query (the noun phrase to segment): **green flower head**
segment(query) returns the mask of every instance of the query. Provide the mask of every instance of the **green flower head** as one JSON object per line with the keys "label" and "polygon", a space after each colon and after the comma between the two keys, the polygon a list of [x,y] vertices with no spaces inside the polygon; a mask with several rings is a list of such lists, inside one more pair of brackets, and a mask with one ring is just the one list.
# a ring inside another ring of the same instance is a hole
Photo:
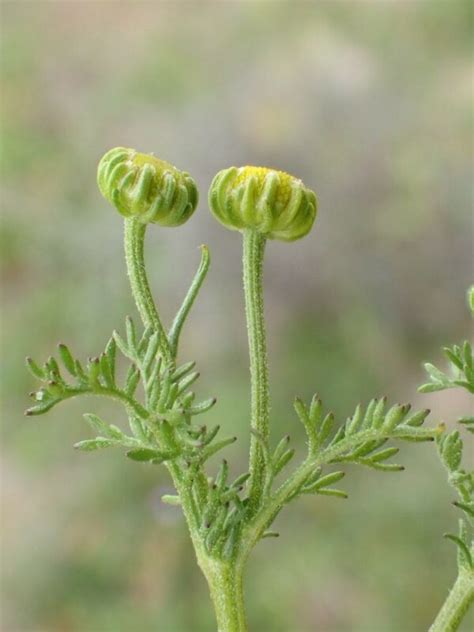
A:
{"label": "green flower head", "polygon": [[107,152],[99,162],[97,178],[99,188],[103,196],[116,207],[123,216],[136,218],[143,223],[157,223],[163,226],[178,226],[187,221],[194,211],[198,202],[198,194],[195,182],[186,172],[180,171],[170,164],[150,154],[139,153],[132,149],[117,147]]}
{"label": "green flower head", "polygon": [[214,215],[224,226],[235,230],[254,229],[269,238],[290,241],[304,237],[311,229],[317,213],[317,203],[315,193],[304,186],[302,181],[284,172],[262,167],[245,166],[239,168],[233,167],[220,171],[214,178],[209,191],[209,205]]}

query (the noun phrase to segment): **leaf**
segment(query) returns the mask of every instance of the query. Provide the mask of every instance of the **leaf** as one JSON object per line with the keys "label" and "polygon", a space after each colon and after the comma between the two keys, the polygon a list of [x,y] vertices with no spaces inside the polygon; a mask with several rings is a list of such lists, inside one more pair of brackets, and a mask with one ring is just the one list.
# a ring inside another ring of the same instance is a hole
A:
{"label": "leaf", "polygon": [[127,316],[125,321],[126,325],[126,332],[127,342],[128,348],[136,354],[137,350],[137,346],[136,331],[135,325],[131,317]]}
{"label": "leaf", "polygon": [[150,338],[146,352],[142,362],[142,367],[144,374],[148,374],[151,365],[157,354],[159,345],[159,341],[160,337],[159,332],[154,332]]}
{"label": "leaf", "polygon": [[211,456],[225,447],[233,443],[237,440],[236,436],[221,440],[214,444],[212,444],[203,449],[201,453],[200,458],[204,461],[211,457]]}
{"label": "leaf", "polygon": [[108,427],[107,431],[110,437],[118,440],[122,440],[127,439],[127,438],[121,430],[116,426],[112,424],[111,423]]}
{"label": "leaf", "polygon": [[428,393],[443,390],[446,388],[446,385],[441,383],[426,383],[417,388],[420,393]]}
{"label": "leaf", "polygon": [[285,451],[290,441],[290,437],[289,435],[285,435],[280,441],[274,451],[271,459],[273,463],[277,463],[280,458]]}
{"label": "leaf", "polygon": [[177,495],[170,495],[166,494],[161,497],[162,502],[170,505],[177,506],[181,505],[181,500],[179,496]]}
{"label": "leaf", "polygon": [[406,468],[402,465],[396,464],[392,464],[382,463],[375,461],[371,459],[360,459],[360,463],[368,466],[376,470],[389,472],[402,471]]}
{"label": "leaf", "polygon": [[453,350],[448,347],[444,347],[443,350],[446,356],[457,369],[462,370],[463,368],[463,362],[460,356],[461,355],[456,354]]}
{"label": "leaf", "polygon": [[53,356],[50,356],[47,361],[45,365],[46,368],[49,375],[49,378],[54,380],[55,379],[59,378],[60,374],[60,372],[59,367],[57,362]]}
{"label": "leaf", "polygon": [[434,382],[438,382],[444,384],[447,380],[447,376],[441,371],[431,363],[424,363],[424,367],[426,371]]}
{"label": "leaf", "polygon": [[377,403],[374,409],[371,425],[370,427],[374,429],[378,429],[384,425],[385,427],[388,415],[397,407],[393,407],[385,416],[384,413],[386,403],[386,399],[382,397]]}
{"label": "leaf", "polygon": [[215,404],[217,400],[214,396],[198,404],[189,407],[185,409],[187,414],[194,416],[204,413],[211,409]]}
{"label": "leaf", "polygon": [[145,430],[141,421],[136,415],[129,414],[129,425],[132,432],[135,437],[139,440],[143,442],[147,442],[147,438]]}
{"label": "leaf", "polygon": [[469,569],[473,568],[473,562],[471,554],[468,547],[464,541],[458,536],[453,534],[445,533],[444,537],[454,542],[457,546],[464,561],[464,565],[466,565]]}
{"label": "leaf", "polygon": [[311,421],[314,426],[315,430],[318,431],[320,424],[322,420],[322,402],[315,393],[312,399],[310,406],[309,415]]}
{"label": "leaf", "polygon": [[218,433],[220,429],[220,425],[216,425],[215,427],[203,436],[202,441],[202,445],[206,445],[212,442],[215,437]]}
{"label": "leaf", "polygon": [[68,347],[65,344],[61,343],[58,346],[59,353],[62,361],[65,367],[73,377],[77,375],[76,367],[74,359]]}
{"label": "leaf", "polygon": [[221,493],[225,486],[227,479],[229,471],[228,463],[226,459],[223,459],[217,475],[215,480],[215,484]]}
{"label": "leaf", "polygon": [[379,462],[387,459],[393,456],[399,452],[399,448],[395,447],[390,447],[375,453],[375,454],[372,455],[371,460],[373,462]]}
{"label": "leaf", "polygon": [[459,423],[465,425],[467,430],[472,433],[474,433],[474,417],[463,417],[458,420]]}
{"label": "leaf", "polygon": [[113,333],[113,338],[116,343],[116,344],[124,356],[134,360],[136,359],[134,354],[131,353],[126,343],[115,329]]}
{"label": "leaf", "polygon": [[140,377],[140,373],[138,369],[135,365],[131,365],[127,374],[125,387],[124,389],[126,394],[131,397],[134,393],[137,387]]}
{"label": "leaf", "polygon": [[177,313],[168,334],[171,349],[175,352],[178,348],[179,338],[183,325],[190,312],[195,300],[209,269],[210,263],[210,255],[207,246],[201,245],[201,259],[200,264],[182,304]]}
{"label": "leaf", "polygon": [[341,480],[345,475],[345,473],[341,471],[337,471],[328,474],[318,479],[317,483],[315,483],[314,489],[316,490],[320,488],[325,487]]}
{"label": "leaf", "polygon": [[321,428],[319,433],[318,440],[319,445],[324,444],[330,433],[332,429],[334,422],[334,414],[330,411],[325,417],[321,425]]}
{"label": "leaf", "polygon": [[361,431],[371,427],[374,413],[374,411],[377,405],[377,399],[372,399],[369,403],[367,407],[365,415],[360,428]]}
{"label": "leaf", "polygon": [[425,409],[414,413],[410,416],[404,421],[404,425],[408,426],[417,427],[421,426],[424,422],[427,416],[429,415],[430,411],[429,409]]}
{"label": "leaf", "polygon": [[74,444],[74,448],[83,451],[92,451],[103,448],[109,447],[115,444],[115,441],[102,437],[97,437],[96,439],[84,440]]}
{"label": "leaf", "polygon": [[173,382],[178,381],[185,375],[191,371],[195,366],[196,363],[193,360],[182,365],[176,369],[175,370],[171,375],[171,379]]}
{"label": "leaf", "polygon": [[99,358],[95,357],[96,358],[90,358],[87,366],[88,378],[90,383],[95,387],[100,386],[98,379],[100,371],[100,362]]}
{"label": "leaf", "polygon": [[346,435],[348,436],[353,434],[357,431],[360,424],[362,420],[362,407],[360,403],[356,408],[356,409],[352,417],[347,420],[346,425]]}
{"label": "leaf", "polygon": [[471,517],[474,518],[474,499],[473,501],[469,503],[465,503],[457,501],[456,500],[453,504],[462,510],[466,513]]}
{"label": "leaf", "polygon": [[135,461],[144,462],[151,461],[157,459],[162,459],[165,454],[161,452],[150,448],[136,448],[138,449],[133,449],[126,452],[126,456],[131,459]]}
{"label": "leaf", "polygon": [[470,343],[466,340],[463,345],[463,358],[465,366],[471,369],[473,368],[473,360],[472,349]]}
{"label": "leaf", "polygon": [[108,424],[96,415],[91,413],[84,413],[83,416],[95,432],[100,432],[108,435],[109,428]]}
{"label": "leaf", "polygon": [[37,378],[41,380],[42,380],[46,379],[46,375],[45,373],[36,363],[31,357],[27,357],[26,360],[26,365],[32,375]]}
{"label": "leaf", "polygon": [[341,498],[346,499],[348,498],[348,494],[345,492],[341,490],[335,489],[319,489],[316,493],[323,495],[332,496]]}
{"label": "leaf", "polygon": [[273,472],[275,476],[286,466],[293,457],[296,449],[292,448],[285,451],[274,465]]}
{"label": "leaf", "polygon": [[440,444],[440,450],[441,456],[448,470],[452,471],[456,471],[459,467],[461,463],[462,457],[463,442],[458,431],[454,431],[449,433]]}
{"label": "leaf", "polygon": [[250,476],[250,472],[247,472],[240,475],[236,478],[232,484],[232,487],[238,488],[242,486],[248,479]]}
{"label": "leaf", "polygon": [[398,426],[405,416],[409,409],[409,407],[400,405],[395,405],[388,411],[382,424],[382,431],[389,432]]}
{"label": "leaf", "polygon": [[185,391],[199,378],[200,374],[199,372],[193,372],[185,377],[179,382],[176,394],[176,396],[178,396]]}
{"label": "leaf", "polygon": [[113,337],[111,337],[108,342],[105,348],[105,353],[108,359],[108,362],[112,378],[112,382],[115,382],[115,373],[116,353],[116,349],[117,345]]}
{"label": "leaf", "polygon": [[145,351],[148,345],[149,340],[154,331],[152,325],[148,325],[144,330],[141,338],[139,343],[138,344],[137,349],[137,353],[139,357],[141,357]]}
{"label": "leaf", "polygon": [[109,357],[103,352],[100,357],[100,372],[104,380],[107,387],[110,388],[114,388],[114,378],[111,369],[109,361]]}

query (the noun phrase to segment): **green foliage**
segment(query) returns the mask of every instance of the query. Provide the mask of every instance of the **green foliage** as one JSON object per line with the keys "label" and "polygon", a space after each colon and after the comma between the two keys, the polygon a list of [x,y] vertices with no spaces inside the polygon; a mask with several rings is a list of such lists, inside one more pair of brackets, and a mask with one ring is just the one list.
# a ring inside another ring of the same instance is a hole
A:
{"label": "green foliage", "polygon": [[[84,369],[81,363],[64,343],[58,346],[59,358],[72,379],[63,375],[59,362],[51,356],[42,367],[27,357],[27,365],[33,375],[46,384],[31,394],[36,403],[26,411],[27,415],[41,415],[64,400],[81,395],[94,395],[110,397],[123,403],[129,416],[130,436],[123,433],[117,426],[107,423],[94,414],[83,415],[93,430],[100,434],[94,439],[88,439],[75,444],[76,448],[87,452],[113,446],[128,448],[127,455],[132,460],[150,462],[156,464],[180,459],[189,464],[205,462],[208,458],[227,445],[235,441],[235,437],[215,441],[219,427],[208,430],[206,426],[197,426],[192,423],[193,418],[206,412],[215,404],[216,399],[212,398],[199,402],[195,402],[195,393],[189,389],[200,376],[194,369],[196,363],[190,362],[177,367],[165,364],[159,352],[159,335],[150,328],[146,328],[139,337],[133,319],[126,317],[126,338],[115,331],[101,356],[90,358]],[[117,348],[129,362],[123,385],[117,384],[116,376]],[[137,389],[141,383],[144,401],[140,403]]]}
{"label": "green foliage", "polygon": [[455,542],[458,547],[458,565],[460,570],[467,568],[474,571],[473,557],[474,553],[474,533],[473,529],[474,509],[474,471],[467,471],[462,467],[463,453],[463,443],[459,431],[455,430],[438,438],[438,449],[441,460],[448,474],[448,480],[458,494],[459,499],[453,503],[463,512],[464,516],[459,522],[459,535],[447,534],[444,536]]}
{"label": "green foliage", "polygon": [[470,343],[466,340],[462,346],[454,345],[443,349],[444,353],[450,364],[450,374],[446,374],[430,363],[425,363],[424,367],[430,377],[430,381],[419,388],[420,392],[432,392],[451,388],[462,387],[474,394],[474,357]]}
{"label": "green foliage", "polygon": [[[120,446],[132,461],[166,466],[176,489],[176,494],[164,494],[162,502],[182,507],[200,566],[206,576],[214,602],[219,630],[243,632],[246,628],[241,585],[243,568],[251,551],[260,539],[278,536],[270,528],[278,513],[295,498],[307,495],[347,498],[346,492],[337,486],[347,473],[341,469],[324,469],[354,464],[385,472],[402,471],[403,466],[390,460],[400,451],[391,441],[423,442],[437,439],[441,456],[460,498],[459,507],[468,515],[473,514],[473,477],[461,469],[462,443],[458,432],[440,438],[444,428],[423,428],[429,410],[411,412],[409,404],[387,407],[385,398],[371,400],[364,409],[360,404],[344,424],[336,424],[333,413],[323,413],[322,401],[315,395],[309,405],[297,398],[293,405],[307,435],[307,457],[288,474],[295,453],[288,434],[271,448],[269,385],[263,299],[263,260],[267,236],[292,240],[309,232],[316,213],[315,196],[298,181],[284,174],[257,168],[243,168],[243,175],[250,178],[245,189],[238,186],[232,202],[243,205],[246,224],[233,227],[244,228],[244,288],[249,344],[251,388],[250,417],[251,440],[248,471],[230,479],[228,460],[222,459],[213,477],[204,468],[210,458],[237,440],[235,436],[218,439],[219,425],[209,428],[195,423],[195,417],[206,413],[217,401],[213,397],[197,403],[192,388],[199,376],[194,363],[176,364],[180,334],[209,269],[209,251],[203,246],[200,266],[169,330],[165,329],[153,299],[146,275],[143,251],[146,223],[159,220],[163,200],[181,210],[188,204],[185,193],[176,191],[159,170],[169,165],[153,157],[132,152],[132,166],[128,152],[120,149],[107,155],[99,170],[99,186],[113,204],[130,204],[125,210],[125,255],[132,292],[144,327],[139,331],[131,317],[126,318],[124,334],[114,331],[103,352],[83,365],[65,344],[58,345],[58,359],[52,356],[41,366],[27,357],[27,368],[43,385],[31,395],[36,403],[26,411],[26,415],[42,415],[64,400],[84,394],[113,398],[124,405],[129,420],[129,434],[92,413],[83,415],[96,436],[76,443],[75,448],[86,452]],[[429,364],[431,383],[423,390],[435,390],[461,384],[474,392],[472,348],[466,343],[461,348],[447,349],[447,356],[463,376],[450,378]],[[460,564],[472,569],[472,553],[466,540],[468,523],[463,520],[459,535],[447,536],[458,544]],[[125,178],[123,199],[117,200],[114,177]],[[293,235],[279,235],[296,217],[299,229]],[[225,205],[218,210],[228,213],[228,204],[219,199],[219,193],[210,196],[211,202]],[[117,379],[119,358],[127,363],[124,379]],[[263,202],[254,200],[259,182],[263,187]],[[271,232],[267,224],[272,219],[284,222]],[[256,227],[250,211],[265,221]],[[463,420],[472,431],[472,419]],[[191,213],[198,198],[195,193]],[[132,215],[146,211],[138,219]]]}
{"label": "green foliage", "polygon": [[[438,454],[448,474],[448,481],[456,491],[459,499],[453,503],[465,514],[459,521],[458,534],[446,533],[445,537],[453,542],[457,547],[458,580],[456,584],[462,580],[467,586],[467,594],[474,593],[474,470],[468,471],[462,467],[464,445],[459,430],[454,430],[437,438]],[[451,374],[455,377],[450,377],[429,363],[424,365],[430,377],[430,382],[418,388],[422,393],[458,387],[462,387],[474,394],[474,363],[471,345],[466,340],[462,345],[444,348],[444,352],[451,366]],[[448,631],[457,629],[462,617],[458,612],[462,605],[462,600],[455,599],[452,605],[450,600],[455,593],[454,588],[433,625],[432,631],[444,630]],[[470,433],[474,433],[474,417],[465,417],[458,420]],[[474,317],[474,286],[468,290],[468,307]],[[471,600],[468,596],[464,611],[468,609]],[[447,627],[445,617],[448,610],[447,621],[454,621]],[[452,608],[453,614],[449,613]]]}
{"label": "green foliage", "polygon": [[314,493],[344,498],[348,495],[341,490],[327,488],[327,485],[337,482],[343,478],[344,472],[336,471],[321,477],[322,465],[339,463],[364,465],[378,471],[393,472],[404,470],[404,466],[387,461],[399,452],[399,448],[394,446],[384,447],[389,440],[416,441],[432,441],[443,429],[421,428],[430,410],[422,410],[410,414],[410,405],[395,405],[386,410],[386,398],[372,399],[365,409],[359,404],[353,415],[347,419],[345,423],[336,427],[333,413],[322,414],[322,401],[315,395],[309,407],[299,399],[295,399],[295,410],[306,431],[308,440],[308,449],[307,464],[315,463],[316,467],[300,484],[291,495],[290,500],[301,494]]}
{"label": "green foliage", "polygon": [[[463,387],[474,395],[474,357],[471,344],[467,341],[460,345],[454,345],[451,347],[444,347],[443,350],[449,364],[449,374],[445,373],[430,363],[425,363],[424,366],[430,378],[429,382],[419,387],[419,392],[430,392],[444,390],[450,388]],[[472,316],[474,317],[474,285],[467,291],[467,303]],[[464,421],[464,423],[471,424],[472,429],[472,422]]]}

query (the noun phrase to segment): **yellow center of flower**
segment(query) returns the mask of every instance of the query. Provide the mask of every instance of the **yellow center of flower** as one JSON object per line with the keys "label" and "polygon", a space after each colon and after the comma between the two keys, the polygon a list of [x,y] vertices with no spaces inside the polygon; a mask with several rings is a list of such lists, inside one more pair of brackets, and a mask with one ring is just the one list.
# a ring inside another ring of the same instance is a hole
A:
{"label": "yellow center of flower", "polygon": [[239,169],[235,184],[239,185],[250,177],[256,178],[258,185],[258,193],[261,193],[264,186],[266,176],[270,173],[276,173],[279,177],[279,184],[275,202],[279,203],[283,208],[288,203],[291,193],[292,184],[299,181],[288,173],[274,169],[262,167],[246,166]]}
{"label": "yellow center of flower", "polygon": [[134,165],[140,168],[148,164],[154,166],[156,169],[158,174],[162,173],[165,171],[177,172],[176,168],[168,162],[161,160],[157,158],[152,154],[147,154],[135,152],[130,157],[130,162]]}

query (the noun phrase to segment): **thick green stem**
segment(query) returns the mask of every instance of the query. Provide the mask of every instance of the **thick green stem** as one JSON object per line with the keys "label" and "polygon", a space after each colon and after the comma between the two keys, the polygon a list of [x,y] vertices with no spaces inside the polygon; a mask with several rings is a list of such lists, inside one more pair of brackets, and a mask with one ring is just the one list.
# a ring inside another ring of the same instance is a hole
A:
{"label": "thick green stem", "polygon": [[258,438],[251,436],[250,457],[250,514],[255,513],[261,502],[265,472],[265,464],[264,453],[261,443],[268,444],[269,438],[269,386],[267,360],[266,339],[264,316],[263,283],[263,262],[266,238],[256,231],[247,229],[244,233],[243,260],[243,279],[250,359],[251,393],[251,428],[258,434]]}
{"label": "thick green stem", "polygon": [[247,628],[243,597],[243,567],[234,560],[224,561],[198,555],[198,562],[207,580],[217,620],[217,632],[246,632]]}
{"label": "thick green stem", "polygon": [[218,632],[247,632],[243,595],[243,571],[245,559],[241,557],[224,560],[209,556],[205,548],[200,531],[200,516],[195,514],[195,507],[192,501],[192,493],[189,484],[176,463],[169,462],[167,466],[180,497],[183,511],[186,519],[196,555],[198,564],[206,578],[216,617]]}
{"label": "thick green stem", "polygon": [[474,601],[474,571],[461,571],[458,576],[456,581],[429,631],[430,632],[454,632],[457,630],[469,608]]}
{"label": "thick green stem", "polygon": [[150,326],[160,334],[160,349],[165,361],[169,363],[173,360],[167,336],[156,308],[150,289],[146,273],[144,259],[144,239],[147,225],[140,222],[132,217],[125,220],[124,243],[126,264],[133,296],[143,322],[145,326]]}

